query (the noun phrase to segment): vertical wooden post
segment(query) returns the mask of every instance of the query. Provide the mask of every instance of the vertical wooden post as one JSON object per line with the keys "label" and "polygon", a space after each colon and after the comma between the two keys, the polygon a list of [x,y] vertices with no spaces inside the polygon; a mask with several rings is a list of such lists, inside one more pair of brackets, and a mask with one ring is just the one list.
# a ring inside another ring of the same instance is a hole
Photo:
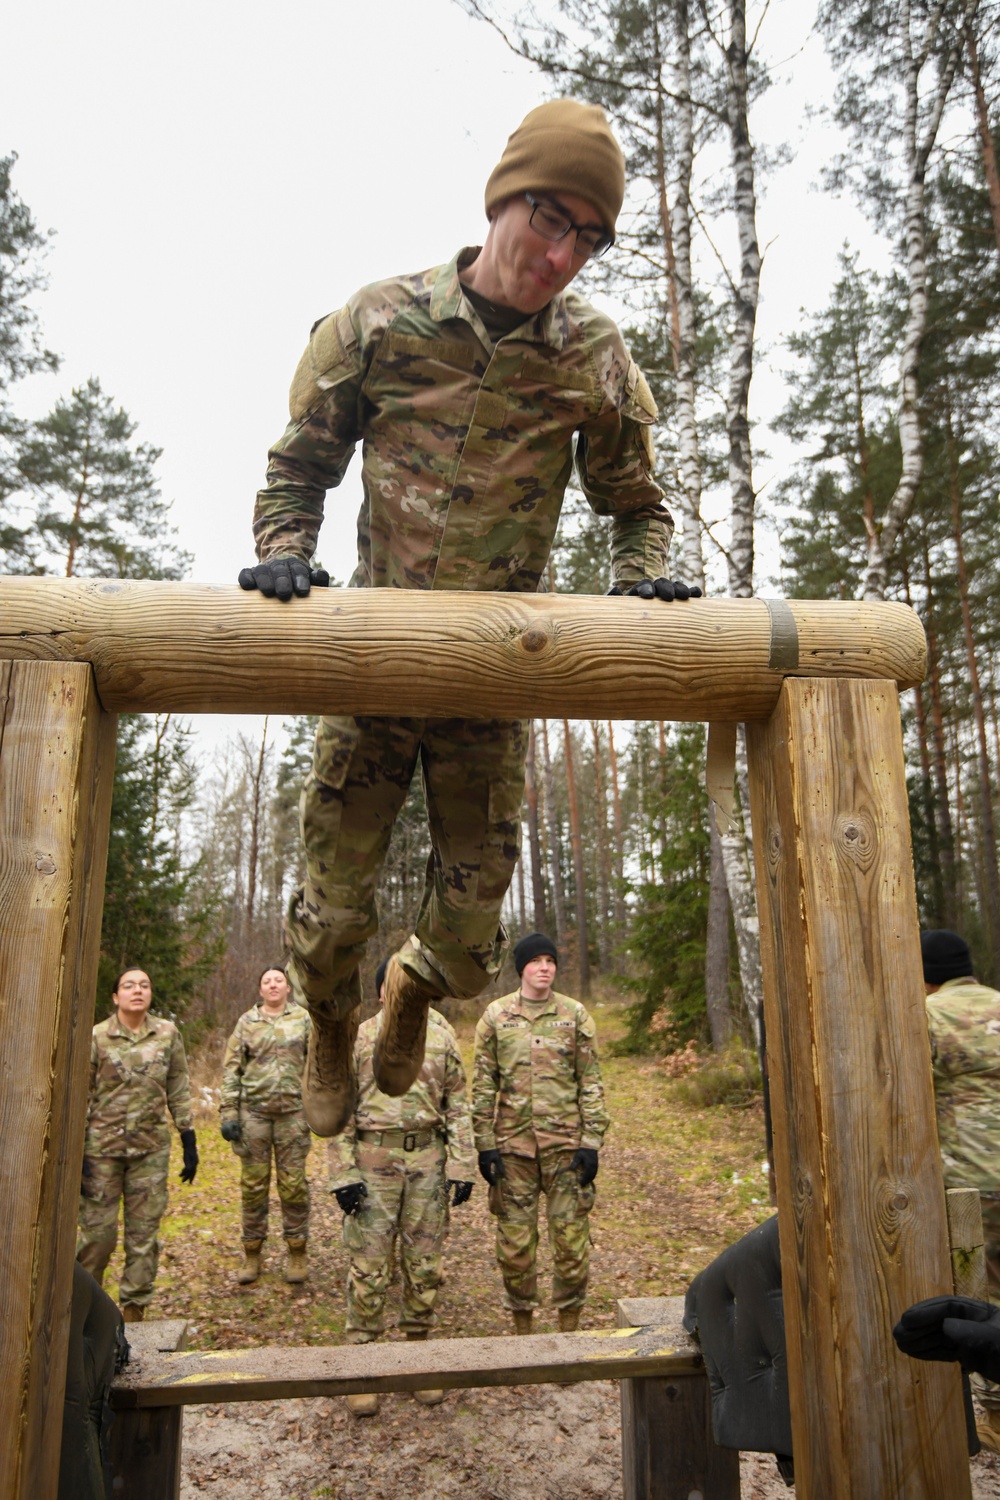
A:
{"label": "vertical wooden post", "polygon": [[0,1493],[8,1500],[52,1500],[57,1486],[91,1031],[99,946],[115,746],[115,719],[100,708],[89,664],[4,662],[0,668],[0,1175],[3,1209],[0,1219]]}
{"label": "vertical wooden post", "polygon": [[749,727],[748,739],[796,1485],[799,1500],[961,1500],[971,1494],[958,1367],[915,1362],[897,1353],[890,1330],[905,1306],[952,1287],[945,1203],[934,1112],[897,690],[892,683],[852,680],[787,679],[770,722]]}
{"label": "vertical wooden post", "polygon": [[[711,1401],[707,1374],[703,1369],[699,1374],[669,1379],[650,1377],[620,1380],[624,1500],[690,1500],[693,1495],[709,1500],[740,1500],[739,1452],[716,1446],[712,1432]],[[616,1303],[618,1327],[630,1327],[670,1320],[676,1324],[683,1315],[683,1298],[629,1298]]]}

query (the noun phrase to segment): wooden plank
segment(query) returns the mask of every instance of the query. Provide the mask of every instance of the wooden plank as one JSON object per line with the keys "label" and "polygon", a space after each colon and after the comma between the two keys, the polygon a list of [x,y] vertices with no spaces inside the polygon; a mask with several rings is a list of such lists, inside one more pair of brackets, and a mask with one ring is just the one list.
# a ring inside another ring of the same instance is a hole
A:
{"label": "wooden plank", "polygon": [[361,1392],[407,1391],[429,1387],[452,1389],[617,1379],[625,1375],[669,1375],[680,1380],[703,1370],[701,1354],[677,1320],[657,1327],[556,1334],[305,1348],[274,1347],[238,1350],[139,1355],[115,1382],[111,1402],[116,1409],[313,1396],[338,1396]]}
{"label": "wooden plank", "polygon": [[980,1196],[976,1189],[968,1188],[946,1189],[946,1206],[954,1293],[957,1295],[989,1300],[988,1281]]}
{"label": "wooden plank", "polygon": [[925,642],[918,616],[900,604],[794,601],[782,606],[784,620],[794,623],[791,652],[772,652],[772,613],[761,599],[707,599],[672,605],[620,598],[395,590],[321,590],[285,605],[236,588],[173,582],[4,578],[0,582],[0,658],[91,660],[103,704],[114,711],[317,713],[650,718],[685,720],[754,720],[770,716],[784,672],[881,677],[912,684],[925,674]]}
{"label": "wooden plank", "polygon": [[890,1330],[902,1311],[915,1300],[950,1290],[951,1279],[943,1186],[934,1112],[897,692],[891,684],[787,679],[771,723],[748,729],[752,803],[796,1482],[799,1500],[938,1500],[971,1494],[958,1367],[908,1360],[895,1349]]}
{"label": "wooden plank", "polygon": [[0,1220],[0,1493],[8,1500],[47,1500],[56,1493],[62,1415],[89,1062],[114,759],[114,720],[100,708],[88,665],[19,662],[5,665],[0,690],[0,1075],[0,1174],[5,1212]]}
{"label": "wooden plank", "polygon": [[[130,1496],[143,1500],[177,1500],[180,1491],[183,1418],[183,1406],[166,1406],[118,1411],[111,1428],[109,1441],[113,1500],[128,1500]],[[133,1359],[186,1348],[188,1325],[187,1320],[154,1320],[140,1324],[128,1324],[126,1331]]]}
{"label": "wooden plank", "polygon": [[[705,1370],[683,1379],[663,1377],[627,1378],[620,1381],[624,1500],[691,1500],[692,1495],[711,1496],[713,1500],[740,1500],[739,1453],[716,1446],[712,1432],[710,1391]],[[616,1305],[619,1326],[679,1322],[683,1315],[683,1297],[620,1299]]]}

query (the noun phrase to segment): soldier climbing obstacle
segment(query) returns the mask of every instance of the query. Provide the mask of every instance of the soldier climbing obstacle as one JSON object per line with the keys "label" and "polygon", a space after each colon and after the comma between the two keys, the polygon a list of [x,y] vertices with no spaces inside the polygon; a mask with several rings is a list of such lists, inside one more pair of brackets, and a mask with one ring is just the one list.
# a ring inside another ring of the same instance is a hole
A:
{"label": "soldier climbing obstacle", "polygon": [[[612,246],[625,186],[623,155],[600,108],[564,98],[534,108],[510,138],[484,194],[489,227],[484,244],[433,270],[372,284],[315,326],[291,385],[289,426],[270,454],[266,488],[258,494],[254,526],[259,565],[240,571],[240,586],[286,601],[330,580],[311,568],[327,489],[340,483],[357,443],[362,442],[363,493],[355,587],[535,592],[540,588],[573,462],[592,508],[611,518],[612,592],[670,600],[699,592],[664,577],[672,524],[654,475],[651,435],[656,405],[614,322],[567,288],[587,262]],[[386,1095],[404,1095],[420,1072],[429,1005],[442,996],[475,997],[499,971],[507,941],[499,913],[518,856],[526,738],[521,722],[337,717],[322,720],[301,807],[307,878],[289,905],[290,981],[314,1018],[302,1096],[313,1131],[334,1136],[351,1116],[356,1092],[353,1057],[360,998],[359,962],[376,927],[374,891],[393,825],[420,762],[433,851],[414,932],[387,964],[385,1015],[374,1058],[375,1078]]]}

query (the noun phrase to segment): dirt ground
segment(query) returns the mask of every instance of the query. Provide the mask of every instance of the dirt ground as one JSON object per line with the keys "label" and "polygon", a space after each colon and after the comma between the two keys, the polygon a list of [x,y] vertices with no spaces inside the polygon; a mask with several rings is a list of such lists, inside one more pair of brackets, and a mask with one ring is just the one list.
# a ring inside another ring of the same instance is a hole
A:
{"label": "dirt ground", "polygon": [[[383,1397],[376,1417],[357,1420],[346,1411],[346,1402],[326,1399],[187,1408],[184,1421],[184,1455],[181,1500],[304,1500],[531,1500],[622,1500],[619,1392],[615,1381],[565,1387],[546,1386],[454,1392],[438,1407],[424,1408],[404,1394]],[[741,1457],[741,1500],[777,1500],[795,1494],[782,1480],[770,1455],[747,1454]],[[1000,1457],[981,1453],[971,1464],[974,1500],[1000,1500]]]}

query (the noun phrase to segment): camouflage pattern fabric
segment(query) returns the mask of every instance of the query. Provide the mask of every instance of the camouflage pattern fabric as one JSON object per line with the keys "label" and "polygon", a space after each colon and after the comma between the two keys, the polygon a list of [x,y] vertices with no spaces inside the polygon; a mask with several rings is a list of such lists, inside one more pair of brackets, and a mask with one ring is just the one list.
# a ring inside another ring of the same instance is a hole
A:
{"label": "camouflage pattern fabric", "polygon": [[502,1153],[530,1157],[549,1149],[600,1148],[609,1123],[595,1041],[595,1025],[585,1008],[575,1000],[554,992],[546,1002],[528,1002],[517,991],[489,1004],[476,1028],[472,1091],[472,1116],[476,1151],[499,1149]]}
{"label": "camouflage pattern fabric", "polygon": [[449,1222],[447,1182],[474,1180],[475,1171],[465,1074],[453,1028],[437,1010],[430,1008],[424,1064],[415,1085],[402,1097],[392,1098],[381,1093],[374,1081],[372,1058],[382,1019],[381,1012],[360,1026],[354,1052],[358,1070],[358,1099],[354,1116],[342,1134],[327,1141],[330,1190],[363,1181],[368,1192],[358,1213],[344,1217],[343,1237],[350,1254],[347,1333],[351,1342],[367,1342],[384,1330],[384,1310],[394,1243],[398,1241],[403,1287],[400,1329],[413,1332],[430,1328],[441,1275],[442,1249]]}
{"label": "camouflage pattern fabric", "polygon": [[347,1288],[347,1341],[367,1343],[384,1331],[384,1311],[394,1239],[398,1242],[403,1296],[398,1328],[407,1333],[430,1329],[434,1308],[441,1281],[441,1250],[450,1219],[446,1191],[444,1142],[438,1138],[408,1152],[402,1144],[388,1146],[362,1139],[356,1142],[355,1162],[369,1192],[355,1215],[344,1215],[343,1241],[350,1254]]}
{"label": "camouflage pattern fabric", "polygon": [[264,1115],[244,1106],[239,1113],[241,1139],[231,1144],[241,1160],[242,1234],[244,1243],[251,1244],[264,1240],[267,1235],[272,1153],[283,1220],[283,1233],[286,1240],[305,1239],[308,1235],[310,1197],[306,1171],[306,1161],[311,1145],[311,1135],[302,1109],[283,1114]]}
{"label": "camouflage pattern fabric", "polygon": [[288,932],[294,955],[288,971],[296,995],[310,1005],[339,1005],[348,1010],[358,998],[345,983],[363,957],[366,941],[376,933],[375,887],[393,827],[419,760],[428,810],[432,850],[414,934],[403,954],[408,966],[455,997],[477,995],[500,969],[507,940],[499,914],[520,850],[519,811],[523,792],[526,731],[520,722],[335,717],[319,721],[312,770],[302,794],[301,813],[307,878],[290,902]]}
{"label": "camouflage pattern fabric", "polygon": [[506,1306],[513,1311],[527,1311],[538,1306],[536,1261],[538,1241],[539,1196],[545,1195],[549,1241],[553,1260],[552,1303],[558,1309],[583,1306],[588,1285],[590,1236],[588,1217],[596,1196],[593,1183],[583,1188],[570,1165],[573,1152],[567,1149],[541,1148],[536,1157],[503,1153],[505,1176],[489,1190],[489,1209],[497,1217],[496,1254],[504,1285]]}
{"label": "camouflage pattern fabric", "polygon": [[1000,993],[970,978],[945,981],[927,1001],[937,1119],[945,1184],[949,1187],[973,1187],[980,1191],[985,1237],[987,1265],[993,1298],[1000,1296]]}
{"label": "camouflage pattern fabric", "polygon": [[183,1043],[174,1023],[148,1013],[136,1034],[121,1025],[116,1014],[93,1027],[85,1153],[90,1158],[107,1157],[121,1159],[141,1157],[170,1148],[169,1112],[178,1131],[192,1127],[192,1116],[188,1072]]}
{"label": "camouflage pattern fabric", "polygon": [[167,1181],[170,1146],[138,1156],[96,1158],[86,1155],[84,1161],[76,1258],[100,1284],[116,1244],[119,1199],[124,1201],[124,1231],[125,1265],[120,1282],[119,1304],[146,1305],[152,1300],[160,1250],[158,1228],[167,1204]]}
{"label": "camouflage pattern fabric", "polygon": [[479,252],[471,247],[443,267],[366,286],[339,312],[317,322],[291,385],[289,426],[270,453],[266,488],[258,494],[253,525],[259,558],[294,554],[308,561],[315,551],[327,489],[339,484],[360,441],[364,497],[358,523],[359,558],[353,586],[536,592],[543,576],[575,456],[580,483],[595,513],[612,517],[611,546],[614,579],[625,584],[664,574],[672,524],[653,474],[651,431],[657,408],[614,323],[570,290],[494,345],[462,287],[458,274]]}
{"label": "camouflage pattern fabric", "polygon": [[307,1010],[290,1000],[280,1014],[269,1015],[262,1004],[256,1004],[240,1017],[227,1043],[224,1059],[220,1103],[222,1121],[236,1120],[242,1104],[259,1116],[280,1116],[302,1109],[302,1077],[311,1022]]}

